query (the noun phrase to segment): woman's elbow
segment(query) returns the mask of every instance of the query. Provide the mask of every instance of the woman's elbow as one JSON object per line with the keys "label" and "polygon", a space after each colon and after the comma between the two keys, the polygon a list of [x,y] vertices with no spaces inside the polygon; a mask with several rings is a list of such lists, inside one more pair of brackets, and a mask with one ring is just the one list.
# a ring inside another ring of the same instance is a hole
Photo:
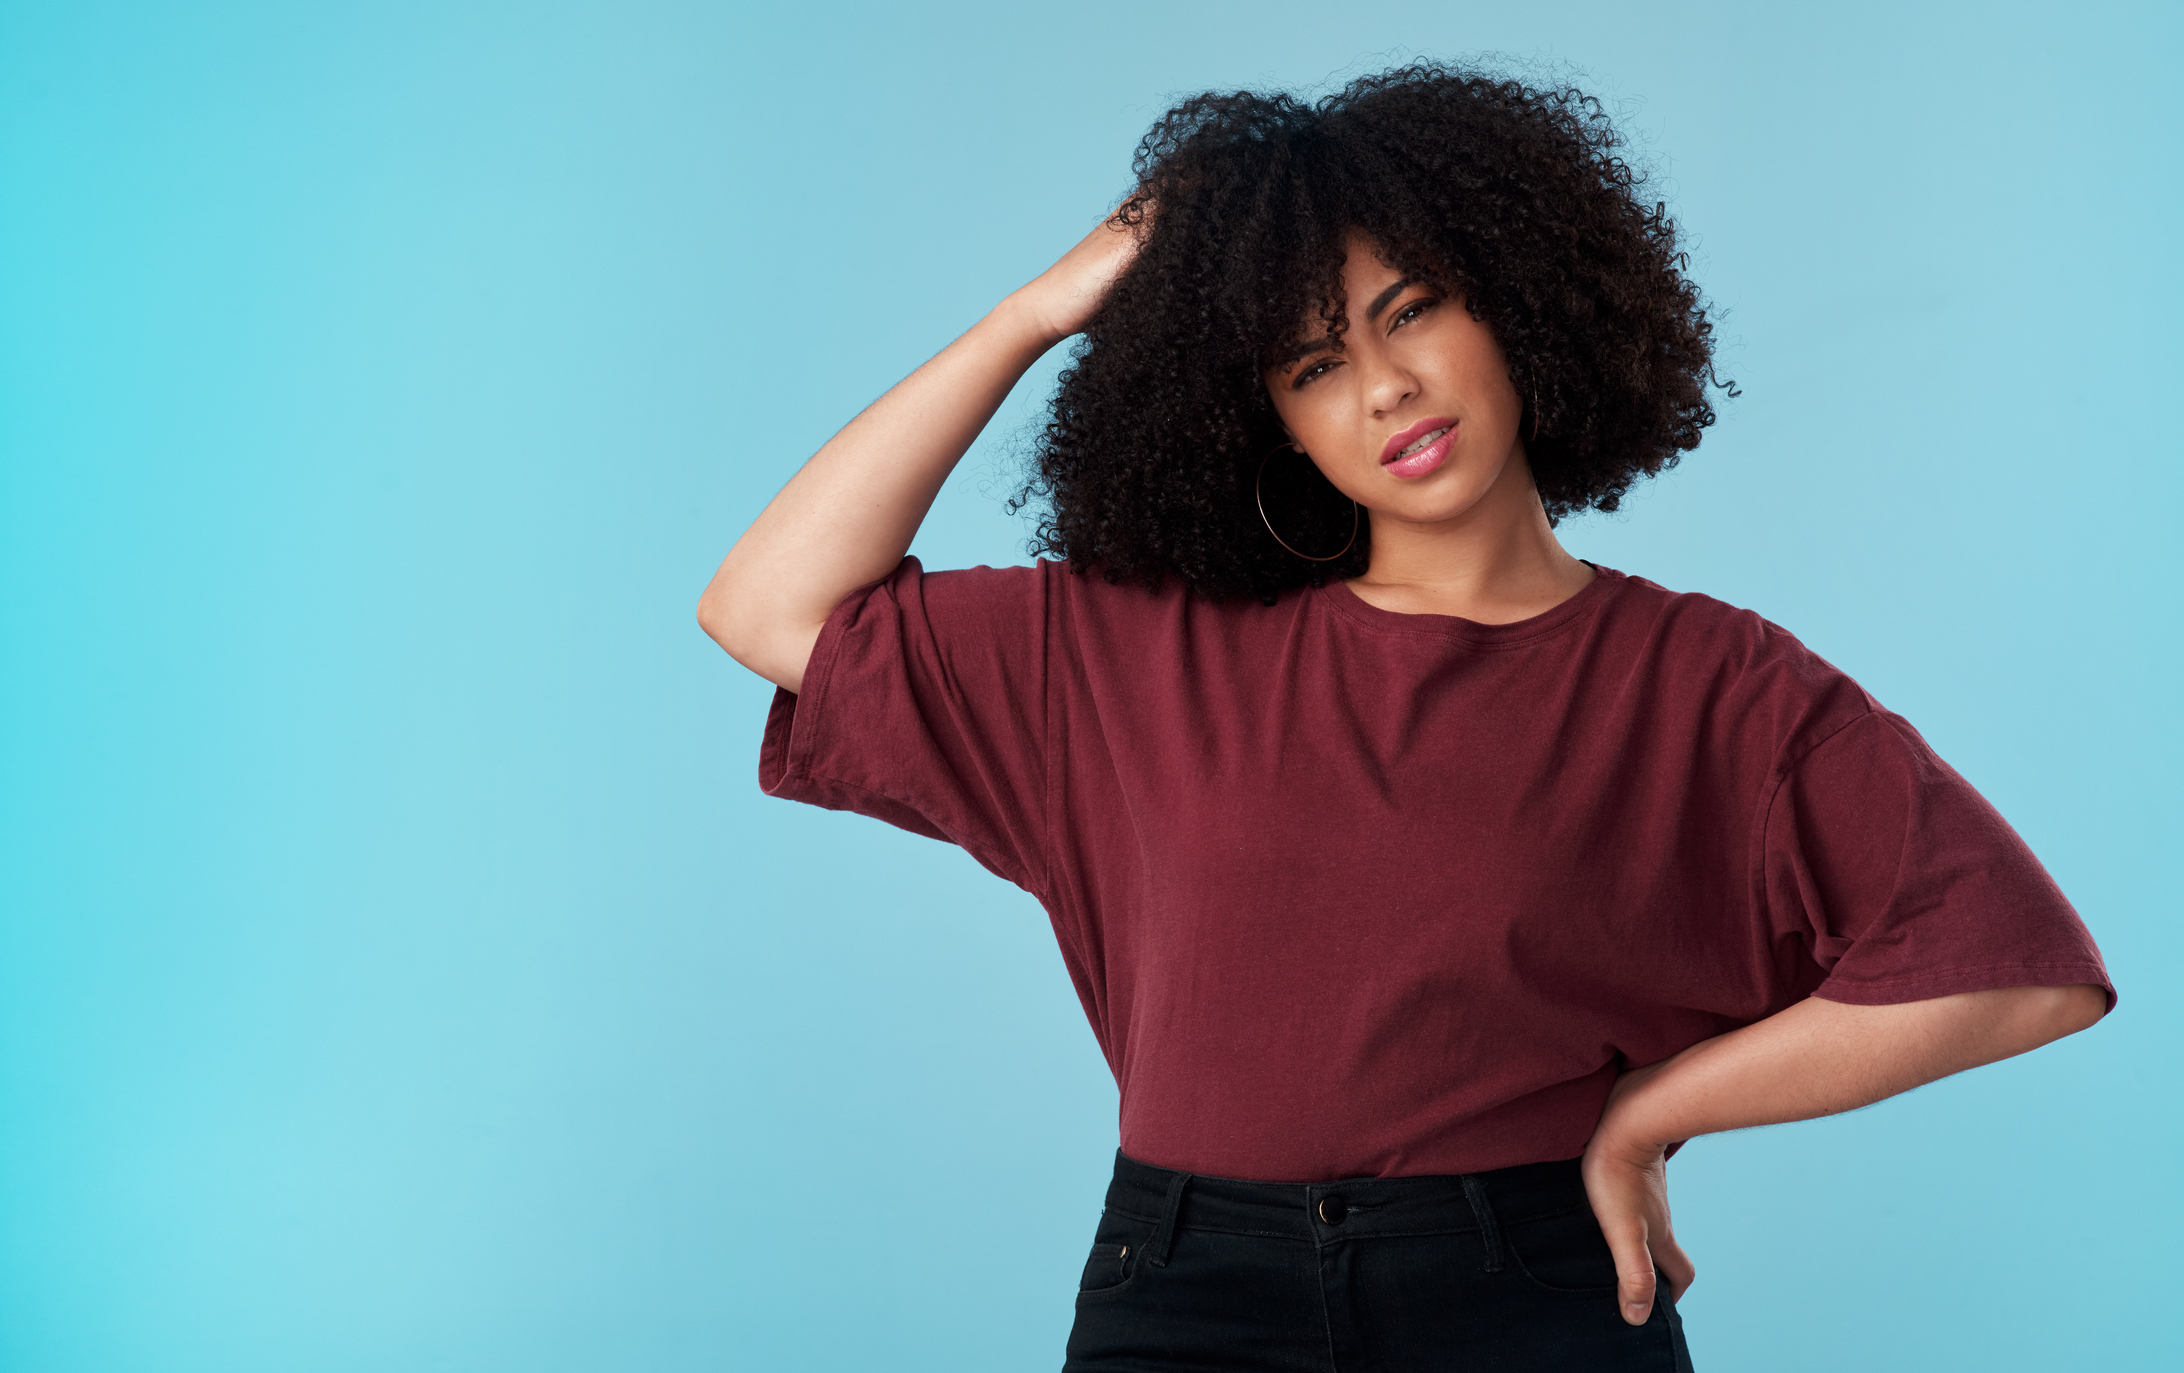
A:
{"label": "woman's elbow", "polygon": [[735,651],[731,644],[736,630],[726,597],[720,595],[714,587],[708,587],[699,599],[696,610],[696,617],[701,629],[721,647],[732,655]]}
{"label": "woman's elbow", "polygon": [[753,656],[764,657],[776,628],[750,589],[728,578],[724,571],[709,584],[699,599],[695,615],[700,627],[720,648],[739,661],[749,664]]}
{"label": "woman's elbow", "polygon": [[804,671],[820,631],[819,625],[783,624],[779,619],[751,613],[747,602],[709,588],[697,606],[697,620],[708,636],[731,657],[756,674],[792,692],[800,691]]}
{"label": "woman's elbow", "polygon": [[2092,984],[2075,984],[2048,990],[2056,993],[2055,1004],[2050,1013],[2056,1039],[2088,1028],[2105,1016],[2109,1007],[2108,994],[2103,987]]}
{"label": "woman's elbow", "polygon": [[2023,1046],[2011,1052],[2023,1052],[2089,1028],[2106,1013],[2108,1003],[2105,989],[2091,983],[2059,986],[2028,986],[2011,989],[2002,994],[2010,999],[2007,1034]]}

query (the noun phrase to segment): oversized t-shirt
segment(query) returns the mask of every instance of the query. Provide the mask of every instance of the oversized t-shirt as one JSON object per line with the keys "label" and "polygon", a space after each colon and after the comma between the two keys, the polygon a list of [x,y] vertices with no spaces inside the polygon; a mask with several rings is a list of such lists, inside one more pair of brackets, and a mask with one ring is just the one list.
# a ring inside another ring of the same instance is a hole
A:
{"label": "oversized t-shirt", "polygon": [[1277,1182],[1472,1172],[1581,1154],[1616,1075],[1815,996],[1874,1005],[2012,985],[2109,984],[2093,940],[2053,881],[2004,819],[1907,724],[1782,629],[1749,611],[1601,567],[1584,589],[1542,614],[1506,625],[1378,609],[1339,582],[1240,604],[1073,574],[1063,562],[927,573],[908,557],[892,575],[849,596],[826,620],[798,694],[778,692],[764,731],[760,783],[771,794],[862,813],[959,846],[1043,903],[1092,1028],[1120,1085],[1122,1150],[1143,1162],[1200,1174]]}

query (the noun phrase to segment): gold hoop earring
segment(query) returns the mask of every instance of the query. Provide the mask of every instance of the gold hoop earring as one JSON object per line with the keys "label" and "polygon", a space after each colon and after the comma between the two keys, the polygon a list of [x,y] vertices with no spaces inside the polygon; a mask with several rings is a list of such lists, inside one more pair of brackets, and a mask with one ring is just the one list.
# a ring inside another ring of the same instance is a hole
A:
{"label": "gold hoop earring", "polygon": [[1353,527],[1349,539],[1338,553],[1322,557],[1304,554],[1287,543],[1274,529],[1264,508],[1262,488],[1264,470],[1273,453],[1288,447],[1310,460],[1293,442],[1284,442],[1268,452],[1262,459],[1255,482],[1254,495],[1262,520],[1272,537],[1287,551],[1300,558],[1317,562],[1335,561],[1348,553],[1355,542],[1360,524],[1359,507],[1353,498]]}
{"label": "gold hoop earring", "polygon": [[1536,444],[1539,436],[1539,408],[1535,391],[1532,398],[1531,411],[1531,430],[1530,441]]}

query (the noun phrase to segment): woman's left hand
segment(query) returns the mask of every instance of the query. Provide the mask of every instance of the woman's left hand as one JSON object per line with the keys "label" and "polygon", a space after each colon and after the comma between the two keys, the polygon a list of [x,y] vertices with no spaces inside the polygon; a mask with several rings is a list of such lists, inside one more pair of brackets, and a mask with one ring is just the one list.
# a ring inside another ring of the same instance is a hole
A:
{"label": "woman's left hand", "polygon": [[1651,1141],[1627,1128],[1630,1112],[1617,1109],[1629,1101],[1630,1094],[1664,1066],[1658,1064],[1624,1073],[1618,1080],[1582,1160],[1582,1174],[1592,1209],[1613,1254],[1618,1275],[1617,1298],[1622,1317],[1633,1326],[1646,1322],[1662,1283],[1671,1299],[1679,1299],[1695,1279],[1695,1266],[1677,1242],[1672,1231],[1666,1181],[1666,1141]]}
{"label": "woman's left hand", "polygon": [[2098,985],[1987,989],[1910,1002],[1867,1006],[1810,997],[1764,1019],[1690,1046],[1662,1061],[1621,1074],[1613,1086],[1582,1162],[1587,1194],[1618,1267],[1618,1305],[1633,1324],[1646,1320],[1661,1282],[1679,1299],[1696,1274],[1670,1227],[1664,1158],[1669,1144],[1701,1135],[1852,1110],[1947,1075],[2029,1050],[2092,1024],[2107,1010],[2108,992]]}

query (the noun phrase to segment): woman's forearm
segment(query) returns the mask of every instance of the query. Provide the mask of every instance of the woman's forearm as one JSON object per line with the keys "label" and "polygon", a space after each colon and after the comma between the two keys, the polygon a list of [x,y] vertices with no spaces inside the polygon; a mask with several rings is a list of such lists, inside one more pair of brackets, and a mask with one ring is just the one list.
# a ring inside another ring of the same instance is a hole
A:
{"label": "woman's forearm", "polygon": [[1602,1118],[1600,1132],[1634,1144],[1660,1146],[1708,1133],[1829,1115],[1861,1107],[1954,1073],[2030,1050],[2095,1022],[2106,1008],[2105,993],[2095,986],[1992,989],[1893,1005],[1861,1006],[1812,997],[1764,1020],[1702,1042],[1660,1063],[1624,1076]]}
{"label": "woman's forearm", "polygon": [[1988,990],[1894,1005],[1858,1006],[1811,997],[1769,1018],[1693,1046],[1663,1061],[1627,1072],[1618,1080],[1584,1155],[1583,1172],[1593,1210],[1616,1261],[1619,1306],[1633,1325],[1646,1321],[1660,1282],[1676,1297],[1694,1280],[1696,1268],[1675,1239],[1669,1217],[1663,1159],[1669,1145],[1704,1134],[1850,1111],[1960,1071],[2027,1051],[2092,1024],[2106,1010],[2106,993],[2091,985]]}
{"label": "woman's forearm", "polygon": [[848,593],[889,573],[901,559],[946,478],[1032,362],[1059,340],[1080,330],[1136,254],[1149,208],[1134,200],[1099,225],[1038,278],[1014,293],[980,322],[856,417],[813,456],[734,545],[700,600],[698,619],[708,633],[737,660],[779,685],[796,692],[825,619]]}
{"label": "woman's forearm", "polygon": [[726,651],[760,675],[793,691],[798,689],[814,642],[829,612],[852,590],[884,576],[899,562],[948,475],[1030,365],[1057,340],[1014,295],[847,424],[803,466],[730,550],[699,603],[701,625]]}

